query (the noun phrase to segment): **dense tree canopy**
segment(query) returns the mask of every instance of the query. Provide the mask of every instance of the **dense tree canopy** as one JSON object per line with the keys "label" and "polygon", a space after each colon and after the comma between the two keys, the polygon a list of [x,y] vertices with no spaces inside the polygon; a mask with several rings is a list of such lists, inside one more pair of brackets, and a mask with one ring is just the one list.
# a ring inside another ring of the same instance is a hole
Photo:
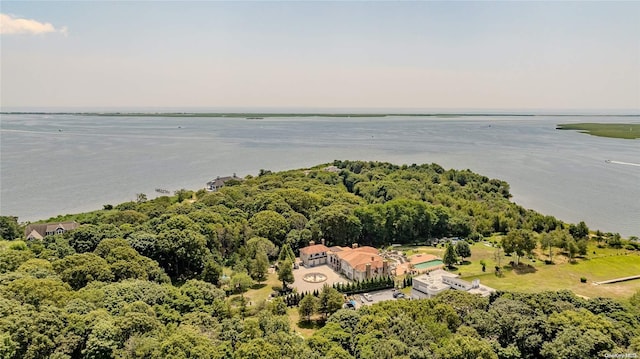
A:
{"label": "dense tree canopy", "polygon": [[[337,171],[324,171],[325,166],[274,173],[264,170],[261,175],[232,183],[215,192],[181,190],[170,196],[128,202],[93,212],[57,217],[49,221],[75,220],[82,225],[78,229],[59,235],[47,236],[41,241],[20,241],[23,231],[12,216],[0,218],[0,357],[7,358],[374,358],[580,358],[640,352],[640,292],[626,302],[599,298],[583,299],[568,292],[520,293],[496,293],[488,299],[448,290],[434,299],[386,301],[354,310],[341,309],[344,297],[331,287],[302,297],[298,309],[287,309],[284,299],[248,304],[240,293],[264,279],[269,266],[278,257],[278,277],[285,286],[293,281],[292,264],[299,249],[312,240],[330,245],[358,244],[380,246],[396,243],[424,243],[436,238],[459,236],[473,241],[496,232],[504,234],[503,248],[519,257],[531,251],[540,232],[547,248],[556,247],[579,254],[589,232],[585,223],[570,227],[552,217],[527,210],[509,201],[509,184],[464,170],[446,170],[436,164],[401,166],[379,162],[334,161]],[[291,328],[289,313],[294,312],[304,321],[319,313],[325,326],[303,338]],[[462,245],[448,248],[452,258],[470,255]],[[603,236],[601,240],[624,245],[618,235]]]}

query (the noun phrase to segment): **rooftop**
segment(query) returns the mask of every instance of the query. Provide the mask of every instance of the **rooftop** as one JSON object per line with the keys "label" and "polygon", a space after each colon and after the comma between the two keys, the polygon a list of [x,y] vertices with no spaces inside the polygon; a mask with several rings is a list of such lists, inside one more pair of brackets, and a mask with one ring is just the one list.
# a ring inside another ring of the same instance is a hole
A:
{"label": "rooftop", "polygon": [[372,247],[364,246],[365,247],[353,248],[343,247],[341,251],[335,252],[336,256],[345,261],[353,268],[361,271],[366,269],[366,265],[370,264],[372,269],[382,268],[384,260],[378,253],[378,250]]}
{"label": "rooftop", "polygon": [[305,254],[307,255],[320,253],[329,251],[329,248],[322,244],[315,244],[317,245],[313,245],[302,248],[300,251],[301,254]]}
{"label": "rooftop", "polygon": [[76,221],[68,221],[66,222],[57,222],[41,223],[29,224],[25,229],[25,237],[34,234],[34,231],[43,237],[48,233],[54,232],[58,229],[62,229],[63,231],[67,231],[76,229],[79,225]]}

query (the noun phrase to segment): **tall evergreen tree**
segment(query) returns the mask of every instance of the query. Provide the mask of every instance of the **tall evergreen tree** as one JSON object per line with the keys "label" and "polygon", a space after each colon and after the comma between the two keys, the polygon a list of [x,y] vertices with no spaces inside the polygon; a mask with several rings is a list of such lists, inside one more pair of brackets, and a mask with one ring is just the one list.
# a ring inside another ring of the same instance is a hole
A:
{"label": "tall evergreen tree", "polygon": [[288,284],[294,283],[294,278],[292,268],[292,262],[287,259],[280,263],[278,269],[278,279],[282,281],[283,289],[284,290],[288,289]]}
{"label": "tall evergreen tree", "polygon": [[278,259],[280,263],[287,259],[292,263],[296,262],[295,261],[295,255],[288,243],[285,243],[281,248]]}

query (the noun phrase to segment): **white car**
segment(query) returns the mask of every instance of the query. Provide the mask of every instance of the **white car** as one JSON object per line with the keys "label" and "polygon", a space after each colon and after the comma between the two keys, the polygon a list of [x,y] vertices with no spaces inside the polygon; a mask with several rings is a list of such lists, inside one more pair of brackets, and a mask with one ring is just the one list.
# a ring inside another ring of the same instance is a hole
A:
{"label": "white car", "polygon": [[363,293],[364,298],[368,301],[370,302],[374,300],[373,299],[372,297],[369,293],[365,293],[364,295]]}

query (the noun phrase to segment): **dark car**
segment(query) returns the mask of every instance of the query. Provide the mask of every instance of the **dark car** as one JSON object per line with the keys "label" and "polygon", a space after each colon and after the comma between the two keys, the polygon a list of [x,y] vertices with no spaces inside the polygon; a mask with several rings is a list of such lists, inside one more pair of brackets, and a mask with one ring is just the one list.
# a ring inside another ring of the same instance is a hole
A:
{"label": "dark car", "polygon": [[393,293],[393,297],[396,298],[405,298],[405,294],[401,292],[397,291]]}

